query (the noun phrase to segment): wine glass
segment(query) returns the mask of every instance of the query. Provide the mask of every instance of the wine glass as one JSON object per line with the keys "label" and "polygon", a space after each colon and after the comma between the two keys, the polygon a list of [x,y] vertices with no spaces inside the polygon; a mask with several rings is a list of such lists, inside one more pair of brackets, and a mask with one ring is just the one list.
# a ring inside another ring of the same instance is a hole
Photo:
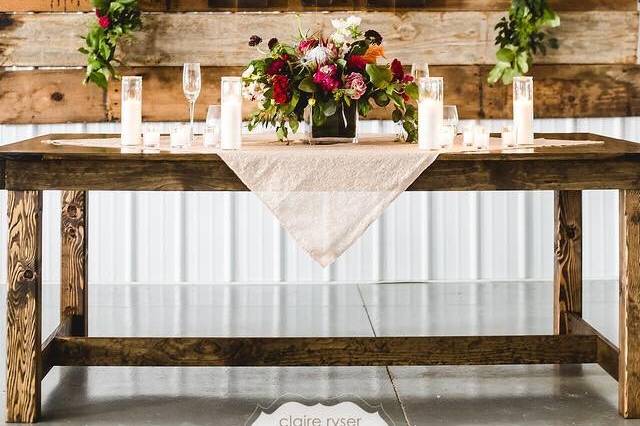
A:
{"label": "wine glass", "polygon": [[424,62],[426,63],[413,63],[411,69],[411,74],[416,82],[418,82],[420,78],[430,77],[429,71],[429,67],[428,63]]}
{"label": "wine glass", "polygon": [[441,146],[445,148],[452,145],[456,134],[457,134],[457,126],[459,122],[457,107],[454,105],[443,105],[443,137],[441,141]]}
{"label": "wine glass", "polygon": [[183,67],[183,92],[189,104],[190,124],[190,132],[189,143],[192,144],[194,136],[193,127],[195,107],[195,103],[200,93],[201,87],[201,78],[200,63],[185,63]]}

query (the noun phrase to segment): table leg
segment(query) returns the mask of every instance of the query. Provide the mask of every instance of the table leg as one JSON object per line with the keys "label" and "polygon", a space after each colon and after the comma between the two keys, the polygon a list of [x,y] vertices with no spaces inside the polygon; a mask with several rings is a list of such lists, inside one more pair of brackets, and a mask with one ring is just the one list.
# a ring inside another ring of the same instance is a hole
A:
{"label": "table leg", "polygon": [[7,382],[6,390],[7,418],[8,422],[36,422],[40,413],[41,365],[41,269],[42,191],[8,191],[8,276],[7,311]]}
{"label": "table leg", "polygon": [[634,190],[621,190],[619,207],[620,245],[620,266],[619,343],[619,408],[620,414],[627,418],[640,418],[640,256],[640,191]]}
{"label": "table leg", "polygon": [[71,317],[71,324],[70,335],[75,336],[87,336],[88,328],[88,191],[62,191],[61,233],[61,282],[60,307],[61,323],[66,317]]}
{"label": "table leg", "polygon": [[563,191],[554,192],[554,207],[555,213],[554,224],[555,228],[554,295],[554,334],[572,334],[565,314],[572,313],[580,318],[582,315],[582,191]]}

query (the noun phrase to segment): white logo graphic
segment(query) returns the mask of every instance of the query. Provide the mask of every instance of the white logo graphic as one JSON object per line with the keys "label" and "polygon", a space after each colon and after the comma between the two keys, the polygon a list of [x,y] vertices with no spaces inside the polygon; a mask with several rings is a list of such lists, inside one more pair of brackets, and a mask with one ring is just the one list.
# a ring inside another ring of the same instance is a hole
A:
{"label": "white logo graphic", "polygon": [[352,396],[344,396],[321,403],[307,400],[300,396],[285,395],[266,407],[258,406],[245,426],[391,426],[395,426],[381,405],[375,406],[370,405],[360,398]]}

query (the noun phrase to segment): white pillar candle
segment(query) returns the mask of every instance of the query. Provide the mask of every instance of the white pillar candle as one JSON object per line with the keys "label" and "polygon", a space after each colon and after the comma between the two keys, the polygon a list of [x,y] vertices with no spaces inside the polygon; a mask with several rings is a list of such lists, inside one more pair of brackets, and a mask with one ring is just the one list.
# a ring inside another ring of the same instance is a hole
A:
{"label": "white pillar candle", "polygon": [[420,149],[428,150],[437,148],[440,139],[443,120],[443,103],[444,102],[432,99],[421,99],[418,103],[418,143]]}
{"label": "white pillar candle", "polygon": [[131,98],[123,100],[121,110],[121,144],[124,146],[137,146],[141,144],[142,122],[142,104],[141,100]]}
{"label": "white pillar candle", "polygon": [[226,98],[222,103],[221,108],[220,133],[221,149],[240,149],[242,137],[241,138],[242,128],[242,103],[240,98]]}
{"label": "white pillar candle", "polygon": [[518,99],[513,101],[513,115],[515,136],[517,145],[533,144],[534,135],[533,132],[533,122],[534,118],[533,105],[533,101],[525,99]]}

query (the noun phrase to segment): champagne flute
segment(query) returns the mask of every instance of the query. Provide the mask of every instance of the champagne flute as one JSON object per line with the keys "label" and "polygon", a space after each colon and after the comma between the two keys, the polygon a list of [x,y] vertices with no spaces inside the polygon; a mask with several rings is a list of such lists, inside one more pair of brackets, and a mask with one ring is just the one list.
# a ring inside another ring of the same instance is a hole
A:
{"label": "champagne flute", "polygon": [[183,92],[189,104],[190,124],[190,129],[189,144],[193,143],[194,135],[193,127],[195,107],[195,103],[200,93],[201,87],[201,78],[200,63],[185,63],[183,67]]}
{"label": "champagne flute", "polygon": [[413,63],[411,69],[411,74],[413,77],[415,82],[418,82],[420,78],[430,77],[429,71],[429,67],[428,63],[424,62],[426,63]]}

